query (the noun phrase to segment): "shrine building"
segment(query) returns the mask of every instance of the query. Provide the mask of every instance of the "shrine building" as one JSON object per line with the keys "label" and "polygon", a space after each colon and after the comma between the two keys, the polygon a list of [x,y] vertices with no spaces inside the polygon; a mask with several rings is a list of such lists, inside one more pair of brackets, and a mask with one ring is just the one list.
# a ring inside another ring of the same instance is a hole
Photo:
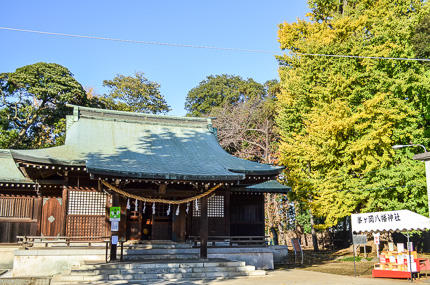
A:
{"label": "shrine building", "polygon": [[109,206],[121,206],[118,234],[121,240],[167,240],[178,242],[197,240],[204,246],[211,238],[232,236],[265,237],[264,193],[286,193],[291,189],[275,181],[283,167],[264,164],[237,158],[224,151],[219,144],[210,118],[176,117],[107,110],[75,106],[70,106],[74,113],[67,116],[65,145],[42,149],[20,150],[5,149],[0,151],[0,243],[16,243],[18,236],[64,236],[95,240],[112,235],[109,217]]}

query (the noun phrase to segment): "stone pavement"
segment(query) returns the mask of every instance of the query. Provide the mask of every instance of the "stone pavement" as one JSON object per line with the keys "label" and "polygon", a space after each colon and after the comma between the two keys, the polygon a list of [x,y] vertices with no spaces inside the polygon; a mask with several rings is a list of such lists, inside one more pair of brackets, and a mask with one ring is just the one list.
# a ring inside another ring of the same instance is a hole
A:
{"label": "stone pavement", "polygon": [[[309,285],[313,284],[324,285],[346,285],[371,285],[410,284],[410,281],[406,280],[387,279],[359,277],[352,277],[318,272],[302,270],[303,269],[291,269],[289,270],[281,270],[269,271],[267,276],[262,277],[242,278],[220,281],[214,281],[207,283],[213,285],[245,285],[249,284],[272,285]],[[414,282],[415,285],[424,282],[419,280]]]}

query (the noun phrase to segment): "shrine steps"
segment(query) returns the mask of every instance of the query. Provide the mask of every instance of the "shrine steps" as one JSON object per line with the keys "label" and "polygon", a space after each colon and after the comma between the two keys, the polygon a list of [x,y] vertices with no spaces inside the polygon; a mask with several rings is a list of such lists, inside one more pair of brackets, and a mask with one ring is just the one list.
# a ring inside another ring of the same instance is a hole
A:
{"label": "shrine steps", "polygon": [[204,281],[255,276],[266,276],[265,270],[256,270],[254,266],[247,266],[245,262],[237,261],[231,261],[219,259],[213,260],[196,260],[192,261],[176,260],[116,263],[100,264],[85,264],[71,270],[70,274],[65,274],[54,276],[50,283],[55,285],[68,284],[148,284],[159,283],[176,284],[184,282]]}
{"label": "shrine steps", "polygon": [[165,242],[163,243],[159,242],[157,243],[143,243],[135,244],[124,246],[124,257],[123,257],[125,261],[135,261],[156,260],[156,259],[160,260],[179,259],[183,260],[198,259],[199,257],[199,249],[193,248],[191,244],[181,243]]}

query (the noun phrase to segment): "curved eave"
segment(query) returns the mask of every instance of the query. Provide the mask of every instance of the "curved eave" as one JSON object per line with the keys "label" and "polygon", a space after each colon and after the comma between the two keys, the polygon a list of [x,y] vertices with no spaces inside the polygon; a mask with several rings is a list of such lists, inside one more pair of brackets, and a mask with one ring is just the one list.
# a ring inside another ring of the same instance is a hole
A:
{"label": "curved eave", "polygon": [[24,176],[23,174],[16,165],[10,150],[6,150],[0,149],[0,183],[23,184],[34,184],[31,180]]}
{"label": "curved eave", "polygon": [[0,184],[19,184],[28,185],[32,185],[37,184],[33,181],[28,179],[29,180],[23,179],[25,180],[16,180],[10,179],[0,178]]}
{"label": "curved eave", "polygon": [[232,189],[232,191],[241,192],[245,192],[264,193],[271,193],[286,194],[291,191],[291,187],[282,184],[275,180],[270,180],[264,182],[244,187],[240,187]]}
{"label": "curved eave", "polygon": [[[59,146],[61,147],[56,147],[43,149],[33,150],[11,150],[11,153],[14,159],[17,160],[30,163],[43,164],[57,165],[78,166],[85,166],[85,160],[79,160],[67,158],[63,157],[69,150],[63,146]],[[57,155],[60,151],[64,155]]]}
{"label": "curved eave", "polygon": [[263,165],[271,168],[265,169],[229,169],[229,171],[237,173],[242,173],[247,175],[264,176],[275,176],[280,174],[284,168],[283,166],[277,166],[267,165]]}
{"label": "curved eave", "polygon": [[199,181],[237,181],[245,179],[245,175],[241,174],[221,175],[213,174],[215,175],[203,175],[187,174],[165,173],[154,173],[136,172],[118,171],[106,169],[105,168],[101,169],[92,167],[87,167],[88,172],[92,174],[120,177],[132,178],[141,179],[149,179],[172,180],[176,180]]}

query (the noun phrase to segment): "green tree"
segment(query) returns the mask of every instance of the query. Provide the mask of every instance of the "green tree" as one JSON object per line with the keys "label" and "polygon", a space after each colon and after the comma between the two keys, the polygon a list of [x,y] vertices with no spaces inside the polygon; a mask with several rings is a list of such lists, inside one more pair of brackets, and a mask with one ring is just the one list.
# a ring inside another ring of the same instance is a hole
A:
{"label": "green tree", "polygon": [[213,108],[228,105],[234,105],[238,103],[246,101],[253,98],[264,98],[268,94],[265,89],[265,86],[249,78],[250,79],[245,80],[239,76],[237,76],[222,74],[224,75],[210,75],[197,86],[189,91],[186,98],[185,108],[190,116],[206,116],[211,112]]}
{"label": "green tree", "polygon": [[[325,221],[320,227],[329,227],[337,224],[342,219],[357,211],[408,209],[426,214],[427,203],[421,196],[425,194],[423,165],[411,159],[411,150],[393,152],[391,145],[414,142],[428,144],[430,135],[425,132],[430,126],[430,71],[428,66],[417,62],[407,61],[307,56],[301,54],[330,54],[413,58],[417,56],[412,40],[420,20],[428,10],[428,4],[418,0],[402,1],[376,0],[336,1],[315,0],[309,2],[312,12],[307,20],[281,24],[278,35],[281,48],[292,51],[292,55],[279,57],[280,66],[281,90],[277,119],[281,137],[281,161],[287,166],[289,182],[293,184],[294,198],[308,205],[312,213]],[[382,203],[388,199],[391,203]]]}
{"label": "green tree", "polygon": [[0,74],[0,148],[36,148],[55,145],[61,143],[64,138],[65,123],[64,118],[67,113],[66,103],[86,106],[91,104],[91,100],[87,99],[84,89],[73,77],[72,73],[66,68],[58,64],[41,62],[19,68],[14,72]]}
{"label": "green tree", "polygon": [[428,12],[422,14],[418,22],[413,31],[413,35],[411,41],[412,44],[417,57],[422,58],[430,58],[430,11],[426,11]]}
{"label": "green tree", "polygon": [[132,76],[117,75],[111,80],[103,80],[103,86],[108,87],[110,90],[108,94],[102,99],[107,108],[125,111],[139,112],[156,114],[169,112],[170,108],[160,92],[160,86],[158,83],[150,81],[146,78],[142,72],[137,72]]}

